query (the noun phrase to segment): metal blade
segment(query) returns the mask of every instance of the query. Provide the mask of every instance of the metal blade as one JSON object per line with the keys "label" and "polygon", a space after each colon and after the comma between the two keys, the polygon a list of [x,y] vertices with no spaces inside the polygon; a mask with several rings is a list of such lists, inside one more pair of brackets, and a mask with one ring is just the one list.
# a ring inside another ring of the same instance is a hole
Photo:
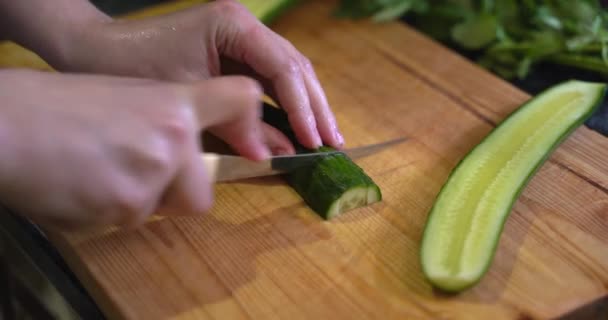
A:
{"label": "metal blade", "polygon": [[393,140],[346,150],[340,150],[324,152],[308,153],[293,155],[279,156],[275,156],[263,161],[251,161],[243,157],[228,155],[220,155],[216,172],[216,181],[220,182],[255,177],[281,174],[311,164],[319,158],[329,155],[342,153],[353,159],[361,158],[370,155],[374,154],[384,149],[407,140],[407,138],[399,138]]}
{"label": "metal blade", "polygon": [[328,152],[292,155],[284,156],[275,156],[263,161],[252,161],[239,156],[225,155],[221,155],[216,172],[216,181],[220,182],[255,177],[273,175],[284,173],[300,167],[312,164],[316,160],[320,157],[332,154],[336,154],[340,151],[332,151]]}
{"label": "metal blade", "polygon": [[403,142],[407,140],[406,136],[401,138],[399,138],[380,143],[354,148],[343,151],[348,157],[352,159],[356,159],[364,157],[369,155],[374,154],[384,149],[389,147]]}

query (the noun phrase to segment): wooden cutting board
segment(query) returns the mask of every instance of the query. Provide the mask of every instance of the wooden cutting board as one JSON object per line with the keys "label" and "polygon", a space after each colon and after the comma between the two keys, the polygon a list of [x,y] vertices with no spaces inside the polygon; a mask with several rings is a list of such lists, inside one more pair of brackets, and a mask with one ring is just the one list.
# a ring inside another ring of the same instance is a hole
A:
{"label": "wooden cutting board", "polygon": [[[100,232],[53,235],[53,241],[108,316],[119,319],[401,319],[542,319],[556,317],[608,293],[608,139],[582,126],[552,156],[520,196],[505,227],[492,265],[484,279],[475,287],[458,295],[439,294],[423,279],[418,256],[422,229],[433,200],[453,166],[494,127],[529,96],[406,26],[398,23],[378,24],[330,19],[330,11],[335,2],[305,1],[276,22],[272,28],[295,44],[314,64],[349,146],[356,146],[408,135],[411,141],[358,162],[381,187],[384,201],[325,222],[305,206],[297,194],[276,177],[216,185],[216,203],[211,213],[203,217],[154,219],[137,231],[105,230]],[[24,65],[39,65],[33,59]]]}

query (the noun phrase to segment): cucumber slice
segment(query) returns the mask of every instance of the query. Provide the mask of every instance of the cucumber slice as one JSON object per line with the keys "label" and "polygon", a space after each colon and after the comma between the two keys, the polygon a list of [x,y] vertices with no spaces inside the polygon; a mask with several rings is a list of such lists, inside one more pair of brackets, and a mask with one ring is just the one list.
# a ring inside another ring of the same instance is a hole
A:
{"label": "cucumber slice", "polygon": [[[288,182],[302,197],[309,207],[326,219],[331,219],[345,212],[368,205],[381,200],[381,191],[370,178],[355,164],[343,154],[337,155],[330,155],[319,159],[313,165],[297,169],[286,176]],[[326,151],[332,148],[322,147],[318,151]]]}
{"label": "cucumber slice", "polygon": [[[343,153],[321,157],[310,166],[299,168],[285,175],[286,181],[303,199],[308,206],[323,218],[332,219],[348,211],[369,205],[382,200],[382,195],[380,189],[365,172]],[[264,121],[280,130],[294,143],[297,152],[321,152],[333,149],[325,145],[317,150],[309,150],[297,143],[295,135],[290,126],[285,111],[264,103],[263,114]]]}
{"label": "cucumber slice", "polygon": [[591,116],[601,103],[606,91],[606,84],[585,82],[573,80],[555,86],[543,92],[523,105],[498,126],[455,167],[441,190],[428,216],[421,243],[421,265],[426,278],[435,286],[445,291],[455,292],[469,288],[481,279],[491,264],[505,222],[515,201],[527,183],[556,147],[587,119]]}

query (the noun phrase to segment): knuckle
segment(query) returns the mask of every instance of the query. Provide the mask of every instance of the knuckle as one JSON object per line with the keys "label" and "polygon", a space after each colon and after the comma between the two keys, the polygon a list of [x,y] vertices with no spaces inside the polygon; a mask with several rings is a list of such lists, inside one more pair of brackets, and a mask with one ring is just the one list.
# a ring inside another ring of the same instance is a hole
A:
{"label": "knuckle", "polygon": [[257,104],[263,93],[263,90],[260,84],[254,79],[242,76],[238,76],[234,78],[235,82],[235,86],[239,88],[240,95],[244,101],[248,105],[252,103],[252,102]]}
{"label": "knuckle", "polygon": [[280,66],[280,71],[287,74],[292,75],[296,75],[300,73],[300,67],[298,59],[290,56],[282,62]]}
{"label": "knuckle", "polygon": [[242,14],[245,9],[243,7],[238,1],[228,0],[219,0],[213,2],[209,5],[213,12],[225,16],[231,16],[238,15]]}
{"label": "knuckle", "polygon": [[313,65],[310,59],[305,56],[302,55],[301,57],[301,61],[303,68],[307,70],[311,70],[313,69]]}
{"label": "knuckle", "polygon": [[173,144],[186,144],[195,130],[197,120],[196,111],[193,107],[190,98],[190,93],[184,93],[183,87],[176,87],[176,90],[171,91],[158,100],[163,101],[158,105],[161,105],[160,112],[156,114],[156,118],[154,122],[157,131],[163,139],[167,139]]}
{"label": "knuckle", "polygon": [[245,39],[249,39],[251,42],[255,42],[262,41],[266,35],[266,30],[262,26],[257,20],[239,19],[239,25],[240,31]]}
{"label": "knuckle", "polygon": [[161,125],[163,134],[174,144],[179,145],[183,145],[188,143],[193,132],[194,122],[193,110],[191,108],[183,107],[181,108],[176,108],[169,116],[162,119],[162,125]]}
{"label": "knuckle", "polygon": [[250,78],[243,78],[242,80],[243,90],[244,94],[246,94],[248,98],[258,100],[262,95],[263,91],[260,84],[256,81]]}

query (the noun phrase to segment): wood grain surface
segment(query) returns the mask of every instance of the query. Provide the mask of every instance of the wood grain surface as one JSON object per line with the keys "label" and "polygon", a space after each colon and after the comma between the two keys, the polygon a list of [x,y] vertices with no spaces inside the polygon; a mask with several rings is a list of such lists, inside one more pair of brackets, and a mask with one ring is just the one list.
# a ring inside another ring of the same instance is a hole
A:
{"label": "wood grain surface", "polygon": [[409,136],[411,141],[358,162],[381,187],[384,200],[367,208],[356,210],[330,221],[323,221],[304,205],[300,197],[277,176],[216,185],[213,212],[203,217],[155,218],[136,231],[113,229],[92,233],[53,234],[52,240],[110,319],[546,319],[557,317],[607,294],[608,271],[608,139],[581,126],[549,159],[520,196],[505,226],[492,266],[479,285],[458,295],[448,295],[435,291],[424,279],[419,262],[419,242],[429,208],[453,166],[496,125],[530,96],[400,23],[378,24],[331,19],[332,1],[304,1],[271,26],[312,60],[349,147]]}

